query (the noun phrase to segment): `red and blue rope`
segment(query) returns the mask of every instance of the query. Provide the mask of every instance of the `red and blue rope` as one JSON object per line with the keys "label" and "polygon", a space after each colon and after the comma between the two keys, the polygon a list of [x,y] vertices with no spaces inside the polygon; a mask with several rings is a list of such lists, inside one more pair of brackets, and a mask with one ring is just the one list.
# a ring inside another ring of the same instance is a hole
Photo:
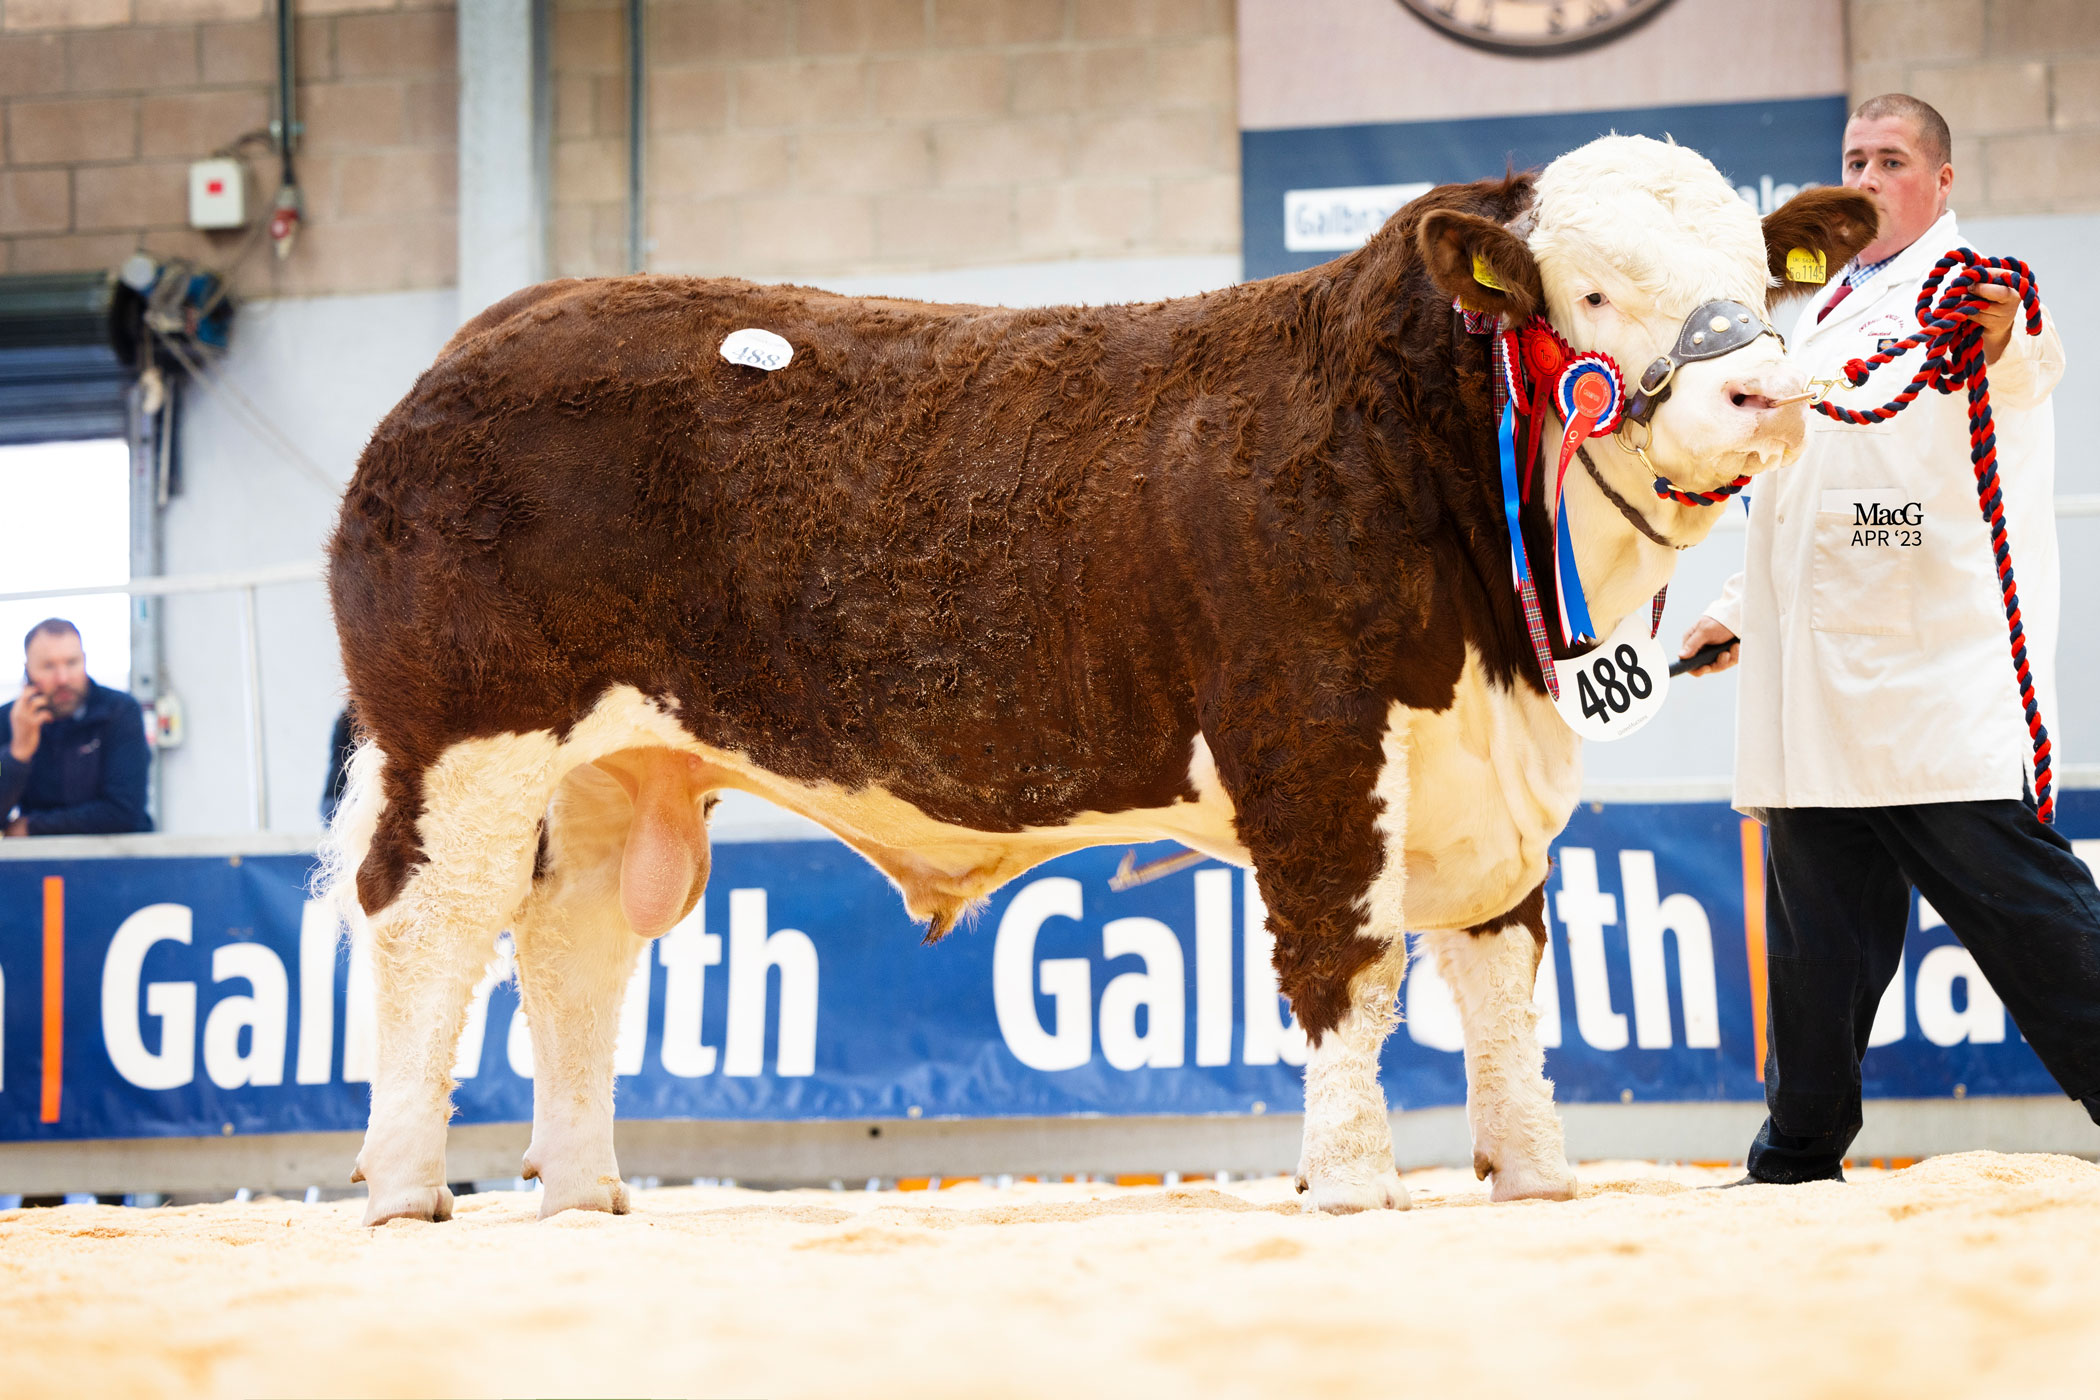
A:
{"label": "red and blue rope", "polygon": [[1652,485],[1657,497],[1671,500],[1687,506],[1700,506],[1717,504],[1734,496],[1750,483],[1752,477],[1743,474],[1727,485],[1713,490],[1702,492],[1686,492],[1676,487],[1665,478],[1657,477]]}
{"label": "red and blue rope", "polygon": [[2053,823],[2054,807],[2051,743],[2036,697],[2004,513],[1982,330],[1971,315],[1991,302],[1970,292],[1984,282],[2015,289],[2025,315],[2025,333],[2040,334],[2043,317],[2032,269],[2014,258],[1988,258],[1958,247],[1939,259],[1921,287],[1915,309],[1922,328],[1872,356],[1847,362],[1842,373],[1851,387],[1861,386],[1873,371],[1922,346],[1929,352],[1904,390],[1880,409],[1852,410],[1821,400],[1813,406],[1831,419],[1857,426],[1887,421],[1912,404],[1927,387],[1949,395],[1958,388],[1967,391],[1970,451],[1980,513],[1989,530],[2007,624],[2012,664],[2034,755],[2035,794],[2039,819]]}

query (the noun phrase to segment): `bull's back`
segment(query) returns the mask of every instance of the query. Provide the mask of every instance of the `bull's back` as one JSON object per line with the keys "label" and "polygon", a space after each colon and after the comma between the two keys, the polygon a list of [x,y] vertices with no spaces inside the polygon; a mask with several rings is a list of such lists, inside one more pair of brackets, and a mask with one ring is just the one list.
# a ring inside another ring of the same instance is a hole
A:
{"label": "bull's back", "polygon": [[[1033,312],[860,301],[801,290],[671,278],[559,285],[460,335],[375,435],[351,487],[334,549],[333,584],[353,691],[372,726],[419,724],[434,707],[460,735],[574,722],[612,684],[675,700],[687,729],[792,777],[908,788],[931,809],[975,824],[1052,819],[1067,811],[1157,804],[1164,773],[1185,784],[1193,712],[1180,584],[1160,519],[1161,363],[1173,313],[1157,308]],[[775,330],[795,347],[790,365],[771,373],[723,361],[720,340],[743,325]]]}

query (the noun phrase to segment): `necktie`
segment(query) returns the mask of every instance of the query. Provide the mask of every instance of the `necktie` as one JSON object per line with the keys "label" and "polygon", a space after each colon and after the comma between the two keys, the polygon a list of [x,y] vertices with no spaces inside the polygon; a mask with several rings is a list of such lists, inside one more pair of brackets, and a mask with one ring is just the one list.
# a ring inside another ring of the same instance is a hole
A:
{"label": "necktie", "polygon": [[1848,282],[1841,282],[1835,293],[1819,312],[1817,318],[1819,324],[1824,319],[1851,293],[1852,285]]}

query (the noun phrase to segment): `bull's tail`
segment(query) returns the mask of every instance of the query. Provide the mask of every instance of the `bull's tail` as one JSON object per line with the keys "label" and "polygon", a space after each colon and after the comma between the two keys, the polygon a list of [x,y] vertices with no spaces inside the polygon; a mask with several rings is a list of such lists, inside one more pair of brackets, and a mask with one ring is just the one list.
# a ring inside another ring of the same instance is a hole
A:
{"label": "bull's tail", "polygon": [[367,920],[357,894],[357,875],[371,847],[386,801],[382,777],[386,758],[376,744],[368,739],[359,743],[348,761],[344,794],[317,851],[318,863],[311,885],[314,897],[335,910],[340,926],[355,936],[362,936]]}

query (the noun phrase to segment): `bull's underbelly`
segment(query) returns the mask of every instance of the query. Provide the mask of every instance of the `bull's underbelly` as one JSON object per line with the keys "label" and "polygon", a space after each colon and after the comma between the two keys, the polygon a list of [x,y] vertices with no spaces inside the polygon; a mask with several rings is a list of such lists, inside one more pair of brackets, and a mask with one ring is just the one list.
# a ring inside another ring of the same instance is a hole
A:
{"label": "bull's underbelly", "polygon": [[[1471,654],[1449,708],[1433,712],[1394,705],[1389,717],[1379,795],[1407,813],[1404,822],[1380,819],[1381,835],[1404,852],[1366,896],[1376,932],[1469,927],[1505,913],[1545,878],[1548,846],[1571,814],[1579,786],[1579,744],[1542,697],[1492,685]],[[1217,777],[1209,748],[1199,736],[1192,744],[1187,784],[1197,797],[1160,807],[1075,814],[1057,825],[994,833],[943,821],[877,784],[853,788],[786,777],[688,732],[668,706],[625,686],[609,691],[556,748],[556,770],[569,771],[636,752],[681,754],[691,792],[743,791],[815,821],[875,863],[898,885],[912,914],[944,927],[964,910],[1030,868],[1066,853],[1093,846],[1171,840],[1235,865],[1253,864],[1236,833],[1233,806]]]}
{"label": "bull's underbelly", "polygon": [[794,779],[769,771],[743,754],[709,744],[686,731],[669,710],[629,686],[610,690],[561,745],[556,763],[568,770],[632,750],[671,750],[688,756],[694,791],[730,789],[746,792],[817,822],[872,861],[896,882],[915,917],[947,920],[1033,866],[1069,852],[1097,845],[1171,840],[1241,866],[1252,862],[1234,832],[1232,807],[1218,781],[1208,748],[1199,737],[1194,743],[1188,778],[1197,798],[1162,807],[1110,812],[1079,812],[1056,826],[1027,827],[1015,832],[982,831],[943,821],[877,784],[853,788]]}

